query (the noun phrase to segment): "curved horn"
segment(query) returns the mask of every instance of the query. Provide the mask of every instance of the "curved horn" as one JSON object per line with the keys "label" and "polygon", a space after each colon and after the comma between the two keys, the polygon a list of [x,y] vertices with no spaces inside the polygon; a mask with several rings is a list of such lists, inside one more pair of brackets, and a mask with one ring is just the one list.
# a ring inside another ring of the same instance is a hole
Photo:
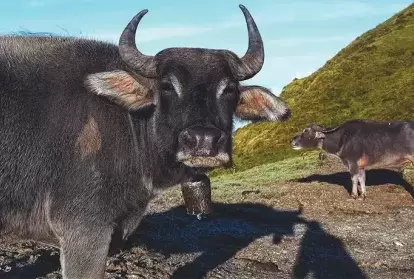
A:
{"label": "curved horn", "polygon": [[310,128],[316,131],[323,132],[323,133],[327,133],[332,132],[338,129],[341,126],[329,127],[331,128],[322,127],[316,124],[312,124],[311,126],[310,124]]}
{"label": "curved horn", "polygon": [[250,13],[243,4],[239,6],[243,13],[246,21],[248,31],[249,41],[248,49],[245,54],[238,62],[235,68],[235,72],[233,73],[238,80],[245,80],[250,78],[257,74],[261,69],[264,63],[264,48],[262,39],[258,29],[254,20]]}
{"label": "curved horn", "polygon": [[148,56],[143,54],[137,49],[135,41],[135,37],[137,28],[142,18],[149,10],[145,9],[140,12],[128,23],[120,37],[119,44],[119,52],[122,59],[127,65],[133,69],[139,74],[145,77],[149,78],[153,78],[157,76],[156,69],[156,64],[153,56]]}

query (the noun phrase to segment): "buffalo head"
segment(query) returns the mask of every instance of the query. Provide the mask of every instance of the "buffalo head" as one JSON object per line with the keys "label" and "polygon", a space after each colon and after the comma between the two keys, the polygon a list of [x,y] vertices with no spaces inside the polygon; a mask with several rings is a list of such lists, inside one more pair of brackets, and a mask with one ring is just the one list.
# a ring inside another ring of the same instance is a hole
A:
{"label": "buffalo head", "polygon": [[307,148],[314,148],[321,147],[322,142],[323,140],[326,136],[326,134],[335,130],[335,128],[331,129],[327,129],[318,125],[314,124],[313,124],[308,127],[305,128],[301,133],[297,135],[291,140],[291,144],[292,148],[297,150]]}
{"label": "buffalo head", "polygon": [[150,110],[154,121],[154,140],[165,153],[169,153],[176,161],[191,167],[207,168],[231,165],[231,138],[234,116],[242,120],[263,121],[283,121],[289,119],[290,111],[285,103],[266,89],[259,86],[243,86],[239,82],[252,78],[261,70],[264,62],[264,47],[259,31],[250,13],[244,6],[240,5],[247,24],[249,39],[248,48],[243,58],[228,50],[193,48],[168,48],[161,51],[154,56],[145,55],[138,50],[135,43],[135,36],[139,23],[148,10],[143,10],[135,16],[125,28],[119,40],[119,53],[126,67],[122,70],[95,74],[88,76],[87,84],[96,94],[104,96],[129,110],[131,114]]}

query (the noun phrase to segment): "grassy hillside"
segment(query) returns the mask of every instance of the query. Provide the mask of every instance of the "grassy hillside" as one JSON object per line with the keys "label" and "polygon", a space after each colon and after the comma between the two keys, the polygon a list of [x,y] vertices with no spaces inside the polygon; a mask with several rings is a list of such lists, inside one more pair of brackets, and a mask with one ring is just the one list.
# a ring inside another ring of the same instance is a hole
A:
{"label": "grassy hillside", "polygon": [[299,153],[290,149],[288,145],[291,137],[310,123],[317,123],[329,126],[337,125],[344,121],[357,118],[361,118],[381,120],[407,120],[414,119],[414,4],[405,9],[370,31],[363,34],[343,49],[322,67],[311,75],[305,78],[294,80],[283,89],[281,97],[287,101],[292,110],[292,117],[290,121],[282,124],[268,123],[250,124],[238,130],[235,134],[235,164],[236,170],[243,170],[260,164],[279,160]]}

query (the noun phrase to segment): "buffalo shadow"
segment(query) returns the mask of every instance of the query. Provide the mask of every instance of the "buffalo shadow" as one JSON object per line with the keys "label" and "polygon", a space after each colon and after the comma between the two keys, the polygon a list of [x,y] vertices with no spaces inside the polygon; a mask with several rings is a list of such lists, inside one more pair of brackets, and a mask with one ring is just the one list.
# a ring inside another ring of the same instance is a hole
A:
{"label": "buffalo shadow", "polygon": [[[20,258],[18,258],[7,264],[8,265],[1,266],[0,274],[0,278],[7,279],[31,279],[35,278],[44,277],[51,273],[58,271],[60,267],[59,257],[59,253],[57,249],[52,249],[43,248],[39,249],[36,249],[32,255],[26,255]],[[6,272],[7,268],[4,267],[7,266],[11,270]]]}
{"label": "buffalo shadow", "polygon": [[[314,278],[366,278],[366,276],[346,250],[341,240],[327,233],[317,221],[310,222],[300,216],[302,210],[294,211],[276,210],[263,204],[251,203],[227,204],[213,203],[214,213],[209,218],[199,221],[193,217],[185,215],[185,208],[181,206],[176,207],[164,212],[152,214],[145,217],[137,232],[128,243],[128,247],[139,246],[144,246],[167,257],[173,254],[201,252],[201,255],[192,261],[176,269],[171,278],[202,278],[210,271],[229,260],[239,251],[257,239],[262,237],[271,235],[273,239],[273,245],[265,249],[278,249],[277,245],[285,236],[294,236],[294,225],[303,223],[306,229],[302,239],[293,272],[294,278],[306,278],[312,271]],[[278,273],[277,265],[272,272]],[[264,265],[258,265],[259,270]]]}
{"label": "buffalo shadow", "polygon": [[[144,217],[136,232],[125,244],[123,252],[127,252],[131,247],[143,246],[152,251],[168,257],[172,254],[202,252],[197,258],[176,269],[171,278],[175,279],[182,278],[202,278],[210,271],[229,260],[239,251],[257,239],[266,236],[272,236],[272,245],[265,249],[278,249],[277,245],[285,236],[294,236],[294,225],[299,224],[305,225],[305,231],[301,241],[298,255],[291,255],[297,259],[291,274],[296,278],[306,278],[311,272],[314,278],[320,279],[331,278],[366,278],[366,276],[346,250],[341,240],[326,232],[317,221],[308,221],[302,217],[300,210],[295,211],[279,210],[260,204],[251,203],[225,204],[217,204],[213,204],[214,213],[208,218],[200,221],[193,216],[186,215],[184,206],[178,206],[164,212],[153,213]],[[51,253],[51,250],[45,250],[34,264],[28,265],[10,264],[14,268],[9,272],[0,273],[1,278],[9,279],[14,278],[35,278],[42,277],[59,269],[59,259],[57,253]],[[275,266],[265,268],[277,275],[279,270],[277,265],[271,264]],[[265,266],[261,264],[255,268],[259,271]]]}
{"label": "buffalo shadow", "polygon": [[[402,186],[414,199],[414,187],[410,183],[405,180],[400,172],[388,169],[374,169],[366,171],[366,186],[376,186],[386,184],[392,184]],[[352,182],[351,177],[349,172],[336,172],[338,173],[326,174],[316,174],[303,178],[292,180],[293,181],[301,183],[322,182],[343,186],[350,194],[352,187]]]}

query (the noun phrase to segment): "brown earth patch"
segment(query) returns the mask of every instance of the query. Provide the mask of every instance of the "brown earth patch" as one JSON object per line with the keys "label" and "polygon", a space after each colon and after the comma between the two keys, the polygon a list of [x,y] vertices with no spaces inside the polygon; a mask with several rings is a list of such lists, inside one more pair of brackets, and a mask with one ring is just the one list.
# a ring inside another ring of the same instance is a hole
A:
{"label": "brown earth patch", "polygon": [[[340,165],[323,165],[318,173],[299,179],[275,182],[273,187],[258,191],[246,193],[234,193],[240,196],[240,202],[231,204],[218,202],[213,205],[214,212],[209,218],[199,221],[193,216],[186,215],[184,209],[170,194],[179,191],[178,187],[154,200],[148,213],[136,233],[121,252],[108,259],[106,274],[108,278],[258,278],[387,278],[414,278],[414,204],[409,183],[398,173],[392,170],[374,170],[367,173],[367,200],[354,200],[350,198],[346,182],[349,176]],[[57,250],[30,243],[0,246],[0,274],[2,278],[60,278]]]}

